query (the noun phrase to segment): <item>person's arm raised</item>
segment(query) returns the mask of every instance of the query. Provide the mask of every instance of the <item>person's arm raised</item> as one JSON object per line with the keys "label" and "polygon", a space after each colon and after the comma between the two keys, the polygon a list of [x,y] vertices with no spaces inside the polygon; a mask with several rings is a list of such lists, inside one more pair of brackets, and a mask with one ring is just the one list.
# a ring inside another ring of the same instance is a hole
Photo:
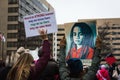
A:
{"label": "person's arm raised", "polygon": [[40,37],[41,35],[42,40],[48,40],[47,32],[48,31],[44,29],[40,29],[39,31]]}
{"label": "person's arm raised", "polygon": [[43,42],[42,47],[43,45],[42,50],[43,55],[39,58],[35,64],[35,77],[38,78],[40,73],[42,73],[42,72],[46,66],[48,62],[48,61],[50,58],[50,44],[47,37],[47,30],[46,32],[44,29],[40,30],[39,31],[40,35],[42,38]]}
{"label": "person's arm raised", "polygon": [[61,38],[60,44],[60,48],[59,59],[59,71],[61,80],[70,80],[69,72],[66,66],[65,55],[66,57],[65,52],[66,47],[65,49],[66,43],[65,37],[64,36],[62,40]]}

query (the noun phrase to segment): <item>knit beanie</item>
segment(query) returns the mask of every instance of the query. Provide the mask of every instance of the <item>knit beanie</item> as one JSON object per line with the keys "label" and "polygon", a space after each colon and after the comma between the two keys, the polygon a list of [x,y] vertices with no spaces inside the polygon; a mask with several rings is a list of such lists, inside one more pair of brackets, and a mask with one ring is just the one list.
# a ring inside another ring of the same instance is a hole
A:
{"label": "knit beanie", "polygon": [[21,54],[22,53],[26,50],[25,49],[24,47],[20,47],[19,49],[18,47],[17,53]]}
{"label": "knit beanie", "polygon": [[102,64],[100,67],[102,69],[106,69],[106,66]]}
{"label": "knit beanie", "polygon": [[70,70],[70,73],[75,74],[79,74],[82,70],[83,72],[83,65],[80,59],[76,58],[70,58],[67,62],[69,70]]}

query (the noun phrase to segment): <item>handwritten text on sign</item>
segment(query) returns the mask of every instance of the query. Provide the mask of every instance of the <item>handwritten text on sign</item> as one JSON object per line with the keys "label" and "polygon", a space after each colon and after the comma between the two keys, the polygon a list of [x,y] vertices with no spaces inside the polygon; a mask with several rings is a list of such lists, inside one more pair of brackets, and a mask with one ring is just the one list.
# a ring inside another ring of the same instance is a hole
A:
{"label": "handwritten text on sign", "polygon": [[40,13],[32,15],[26,16],[24,18],[24,23],[25,27],[26,37],[30,37],[39,35],[38,30],[38,29],[42,29],[40,28],[48,30],[47,31],[47,33],[53,33],[57,31],[57,27],[56,23],[55,16],[54,12],[43,12],[45,13]]}

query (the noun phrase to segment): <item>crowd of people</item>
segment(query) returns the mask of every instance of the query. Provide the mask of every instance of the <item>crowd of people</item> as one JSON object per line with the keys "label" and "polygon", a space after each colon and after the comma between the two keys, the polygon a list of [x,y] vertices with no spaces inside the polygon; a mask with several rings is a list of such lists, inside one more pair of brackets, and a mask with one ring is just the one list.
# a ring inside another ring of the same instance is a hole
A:
{"label": "crowd of people", "polygon": [[[112,65],[113,66],[108,66],[105,64],[100,65],[100,55],[99,57],[100,51],[100,46],[97,46],[97,44],[95,50],[94,48],[94,53],[91,66],[85,68],[81,60],[77,58],[73,58],[75,57],[66,60],[66,56],[65,52],[66,48],[66,41],[65,37],[62,38],[60,42],[60,51],[58,59],[58,62],[54,60],[51,54],[50,49],[50,45],[49,40],[47,36],[47,32],[44,30],[40,30],[39,32],[41,35],[43,42],[38,52],[39,59],[36,61],[34,61],[34,60],[28,49],[23,48],[25,47],[20,47],[17,51],[16,49],[16,53],[12,53],[11,56],[7,56],[6,59],[6,61],[4,63],[1,59],[0,64],[0,80],[120,80],[120,64],[116,65],[118,66]],[[87,79],[88,78],[90,79]]]}

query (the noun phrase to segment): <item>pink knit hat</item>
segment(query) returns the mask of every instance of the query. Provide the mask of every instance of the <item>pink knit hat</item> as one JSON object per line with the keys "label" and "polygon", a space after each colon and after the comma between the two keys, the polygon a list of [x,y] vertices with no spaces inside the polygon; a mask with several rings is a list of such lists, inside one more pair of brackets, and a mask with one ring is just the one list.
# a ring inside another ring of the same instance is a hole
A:
{"label": "pink knit hat", "polygon": [[106,67],[105,65],[101,65],[101,69],[103,68],[107,68]]}

